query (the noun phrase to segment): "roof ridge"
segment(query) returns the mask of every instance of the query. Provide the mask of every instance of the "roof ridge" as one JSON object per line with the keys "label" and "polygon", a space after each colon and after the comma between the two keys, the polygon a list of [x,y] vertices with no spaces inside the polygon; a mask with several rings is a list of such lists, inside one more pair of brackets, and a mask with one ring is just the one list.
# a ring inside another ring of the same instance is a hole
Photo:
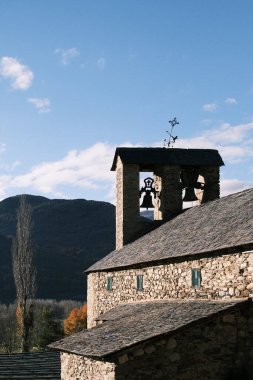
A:
{"label": "roof ridge", "polygon": [[87,269],[87,272],[104,270],[108,269],[128,267],[134,265],[141,265],[172,258],[190,256],[198,254],[209,254],[213,251],[216,256],[218,252],[246,245],[253,244],[253,214],[249,205],[252,205],[253,212],[253,188],[249,188],[203,204],[199,206],[193,207],[168,221],[134,241],[126,245],[119,250],[115,250],[105,257]]}

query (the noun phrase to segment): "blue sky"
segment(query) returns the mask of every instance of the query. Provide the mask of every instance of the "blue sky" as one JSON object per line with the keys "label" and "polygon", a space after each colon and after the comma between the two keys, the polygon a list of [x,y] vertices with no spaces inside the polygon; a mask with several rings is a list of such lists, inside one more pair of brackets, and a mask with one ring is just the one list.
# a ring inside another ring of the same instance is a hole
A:
{"label": "blue sky", "polygon": [[81,198],[114,201],[114,174],[109,171],[116,146],[162,146],[168,127],[168,120],[176,116],[180,123],[176,132],[180,139],[174,147],[201,148],[218,148],[226,164],[222,171],[222,195],[253,186],[253,25],[252,21],[253,5],[252,0],[213,0],[132,0],[120,1],[106,0],[100,1],[72,0],[0,0],[0,199],[20,193],[40,194],[52,198]]}

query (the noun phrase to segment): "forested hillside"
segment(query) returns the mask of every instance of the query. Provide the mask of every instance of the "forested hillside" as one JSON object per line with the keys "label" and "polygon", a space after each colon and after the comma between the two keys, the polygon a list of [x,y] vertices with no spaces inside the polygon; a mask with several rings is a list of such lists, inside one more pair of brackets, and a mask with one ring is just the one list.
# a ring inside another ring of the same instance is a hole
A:
{"label": "forested hillside", "polygon": [[[109,203],[79,199],[75,200],[50,200],[44,197],[27,195],[27,200],[33,207],[33,234],[37,252],[36,259],[38,285],[37,298],[70,299],[84,300],[86,296],[86,277],[83,272],[88,267],[114,249],[115,241],[115,207]],[[11,239],[15,235],[16,223],[16,211],[19,205],[19,196],[7,198],[0,203],[0,303],[12,302],[15,298],[15,290],[12,273],[11,246]]]}

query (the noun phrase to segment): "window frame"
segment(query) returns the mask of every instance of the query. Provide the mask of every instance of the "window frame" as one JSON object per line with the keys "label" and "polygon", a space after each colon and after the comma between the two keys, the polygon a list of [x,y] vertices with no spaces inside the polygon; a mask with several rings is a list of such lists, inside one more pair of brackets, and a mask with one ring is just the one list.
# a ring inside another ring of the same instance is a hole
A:
{"label": "window frame", "polygon": [[202,279],[201,272],[201,268],[192,268],[191,271],[191,286],[194,288],[199,288],[201,287]]}
{"label": "window frame", "polygon": [[144,277],[143,274],[138,274],[136,277],[136,290],[139,291],[143,291],[144,289],[144,280],[143,282]]}
{"label": "window frame", "polygon": [[112,276],[108,276],[107,279],[106,287],[107,291],[112,291],[113,289],[112,290],[113,282],[113,278]]}

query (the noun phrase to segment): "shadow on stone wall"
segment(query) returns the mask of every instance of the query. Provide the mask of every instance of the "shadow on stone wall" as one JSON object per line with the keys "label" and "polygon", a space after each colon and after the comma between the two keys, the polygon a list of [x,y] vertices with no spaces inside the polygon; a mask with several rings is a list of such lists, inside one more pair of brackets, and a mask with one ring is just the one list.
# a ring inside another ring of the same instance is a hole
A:
{"label": "shadow on stone wall", "polygon": [[229,371],[229,372],[225,378],[224,380],[252,380],[252,379],[250,375],[249,370],[246,368],[240,368],[238,369]]}

